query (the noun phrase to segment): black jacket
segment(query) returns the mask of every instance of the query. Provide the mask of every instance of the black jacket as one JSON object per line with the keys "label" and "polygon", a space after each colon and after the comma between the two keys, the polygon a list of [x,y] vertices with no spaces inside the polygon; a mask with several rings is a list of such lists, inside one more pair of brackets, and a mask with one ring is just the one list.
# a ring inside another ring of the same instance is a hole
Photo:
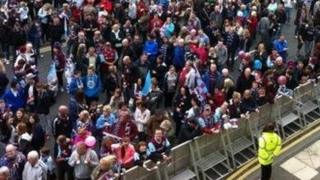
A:
{"label": "black jacket", "polygon": [[49,34],[52,42],[60,42],[63,34],[64,34],[64,30],[62,25],[58,24],[60,25],[50,25],[49,27],[49,31],[50,33]]}
{"label": "black jacket", "polygon": [[0,74],[0,95],[1,97],[4,93],[9,82],[9,80],[6,75],[7,74],[1,73]]}
{"label": "black jacket", "polygon": [[44,91],[46,92],[38,93],[37,92],[36,105],[36,112],[39,114],[49,114],[50,112],[50,107],[52,103],[51,102],[51,97],[49,93],[50,92]]}
{"label": "black jacket", "polygon": [[66,117],[68,118],[64,120],[59,116],[58,116],[54,119],[53,124],[53,134],[56,139],[59,135],[65,135],[67,137],[71,137],[72,130],[72,126],[70,120],[69,122],[69,117]]}
{"label": "black jacket", "polygon": [[32,138],[31,142],[33,149],[38,151],[44,146],[45,142],[46,134],[44,130],[43,129],[40,124],[34,124],[32,128]]}
{"label": "black jacket", "polygon": [[240,107],[241,113],[252,112],[256,111],[254,110],[258,107],[257,105],[257,101],[256,103],[255,99],[251,98],[247,99],[243,99],[241,103],[240,102]]}
{"label": "black jacket", "polygon": [[178,140],[177,140],[179,144],[184,142],[188,140],[190,140],[196,137],[201,135],[202,133],[201,128],[194,122],[193,121],[195,120],[190,120],[187,122],[182,124],[181,127],[178,137]]}
{"label": "black jacket", "polygon": [[245,90],[250,89],[251,89],[252,85],[252,83],[254,80],[254,76],[250,75],[249,78],[244,78],[246,77],[243,74],[238,78],[237,82],[237,86],[236,90],[242,94]]}

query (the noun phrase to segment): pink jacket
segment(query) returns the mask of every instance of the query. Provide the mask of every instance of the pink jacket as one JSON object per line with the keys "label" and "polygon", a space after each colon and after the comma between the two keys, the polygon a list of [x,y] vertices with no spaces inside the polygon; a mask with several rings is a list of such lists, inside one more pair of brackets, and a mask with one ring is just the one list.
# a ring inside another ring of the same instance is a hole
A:
{"label": "pink jacket", "polygon": [[116,155],[118,163],[122,165],[125,168],[129,168],[133,166],[134,160],[135,149],[133,145],[129,144],[124,150],[124,156],[122,156],[122,146],[119,144],[112,144],[111,148],[115,155]]}

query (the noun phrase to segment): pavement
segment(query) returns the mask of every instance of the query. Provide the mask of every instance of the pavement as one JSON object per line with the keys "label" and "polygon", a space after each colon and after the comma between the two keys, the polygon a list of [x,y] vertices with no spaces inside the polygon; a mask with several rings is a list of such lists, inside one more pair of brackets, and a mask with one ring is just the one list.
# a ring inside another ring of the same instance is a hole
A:
{"label": "pavement", "polygon": [[319,140],[307,147],[295,155],[284,162],[280,164],[273,167],[273,179],[294,180],[319,180],[320,178],[320,140]]}

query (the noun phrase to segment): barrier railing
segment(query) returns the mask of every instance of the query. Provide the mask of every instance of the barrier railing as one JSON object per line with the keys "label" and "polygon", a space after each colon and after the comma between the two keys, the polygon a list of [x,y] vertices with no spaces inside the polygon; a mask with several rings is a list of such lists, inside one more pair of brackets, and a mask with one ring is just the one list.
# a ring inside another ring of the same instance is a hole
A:
{"label": "barrier railing", "polygon": [[[165,164],[160,165],[159,169],[150,172],[140,167],[134,167],[128,170],[122,175],[125,180],[133,179],[138,180],[167,180],[187,169],[191,169],[196,175],[196,179],[219,179],[205,175],[197,169],[196,162],[200,159],[209,155],[216,151],[218,151],[228,156],[228,160],[232,160],[232,163],[226,163],[233,169],[237,168],[241,163],[237,162],[235,155],[236,154],[243,151],[243,149],[239,148],[244,138],[246,143],[250,142],[252,146],[250,147],[252,151],[257,149],[256,145],[257,139],[261,133],[263,126],[269,122],[276,122],[278,126],[278,130],[283,137],[288,137],[285,135],[285,126],[281,127],[281,118],[291,111],[295,111],[294,106],[297,102],[305,103],[302,100],[306,99],[311,102],[317,105],[316,116],[320,110],[318,101],[320,94],[318,89],[319,85],[315,86],[313,82],[309,82],[298,87],[295,91],[296,92],[293,98],[284,97],[282,96],[276,99],[275,104],[267,104],[261,107],[259,113],[252,113],[249,118],[240,120],[238,129],[234,129],[224,130],[221,134],[205,135],[196,138],[173,147],[171,155],[172,155],[173,161],[169,164],[171,165]],[[299,122],[305,121],[306,116],[299,115]],[[302,123],[301,129],[308,124],[306,123]],[[241,147],[246,149],[248,145]],[[317,119],[319,119],[320,113]]]}

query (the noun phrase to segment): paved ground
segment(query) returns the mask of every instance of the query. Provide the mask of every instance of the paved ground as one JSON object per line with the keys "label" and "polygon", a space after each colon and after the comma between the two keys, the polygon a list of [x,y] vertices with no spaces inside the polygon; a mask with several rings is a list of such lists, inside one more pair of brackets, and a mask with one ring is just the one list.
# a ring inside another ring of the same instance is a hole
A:
{"label": "paved ground", "polygon": [[293,157],[292,157],[281,164],[274,167],[274,170],[273,179],[294,180],[319,180],[320,178],[320,140],[313,144],[303,150],[297,154]]}

